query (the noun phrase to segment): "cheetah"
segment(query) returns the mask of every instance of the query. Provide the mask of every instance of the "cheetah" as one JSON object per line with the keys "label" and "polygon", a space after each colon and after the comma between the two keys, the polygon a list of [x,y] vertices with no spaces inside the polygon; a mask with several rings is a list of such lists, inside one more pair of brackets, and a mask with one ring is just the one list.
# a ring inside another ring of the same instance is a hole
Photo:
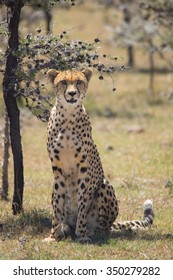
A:
{"label": "cheetah", "polygon": [[54,69],[50,69],[47,74],[49,79],[53,86],[56,97],[56,102],[51,112],[48,124],[48,131],[47,147],[52,167],[54,178],[52,197],[52,206],[53,210],[52,225],[50,239],[58,241],[72,235],[78,242],[90,242],[93,235],[97,232],[108,232],[118,230],[145,228],[149,227],[153,222],[154,215],[153,211],[152,202],[148,199],[144,204],[144,216],[142,220],[130,221],[119,223],[115,223],[118,213],[118,204],[114,188],[105,177],[102,165],[97,148],[92,138],[92,130],[88,114],[87,114],[83,104],[89,82],[92,76],[92,69],[85,69],[81,71],[75,70],[59,71]]}

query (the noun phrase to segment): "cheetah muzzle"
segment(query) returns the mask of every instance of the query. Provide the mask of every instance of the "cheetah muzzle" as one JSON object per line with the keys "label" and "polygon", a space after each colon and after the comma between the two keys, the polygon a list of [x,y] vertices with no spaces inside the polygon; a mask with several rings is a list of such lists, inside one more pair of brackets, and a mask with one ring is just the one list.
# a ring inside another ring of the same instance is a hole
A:
{"label": "cheetah muzzle", "polygon": [[53,216],[52,221],[51,239],[60,240],[70,235],[80,242],[90,242],[93,234],[97,232],[103,233],[118,230],[145,228],[149,227],[153,222],[153,211],[152,202],[147,200],[144,205],[144,216],[142,220],[132,221],[128,221],[120,223],[114,223],[118,214],[118,204],[113,186],[106,180],[97,148],[92,139],[92,130],[88,114],[86,112],[83,103],[90,79],[93,73],[89,68],[82,71],[75,70],[59,71],[52,69],[48,71],[48,76],[53,85],[54,90],[56,97],[56,103],[51,112],[48,127],[48,136],[47,147],[52,166],[54,178],[52,197]]}

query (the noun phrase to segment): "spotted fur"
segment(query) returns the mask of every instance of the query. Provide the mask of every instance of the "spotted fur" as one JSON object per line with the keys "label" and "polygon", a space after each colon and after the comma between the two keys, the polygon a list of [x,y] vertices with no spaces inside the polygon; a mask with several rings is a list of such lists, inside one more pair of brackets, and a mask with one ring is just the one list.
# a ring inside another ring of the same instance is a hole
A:
{"label": "spotted fur", "polygon": [[153,210],[151,201],[146,202],[144,209],[144,218],[140,221],[132,221],[114,224],[114,222],[118,214],[118,204],[114,189],[110,183],[106,180],[97,148],[92,139],[92,130],[89,118],[84,108],[83,103],[90,79],[92,75],[92,71],[89,68],[82,71],[59,71],[52,69],[48,71],[48,76],[53,85],[56,96],[56,104],[52,110],[48,126],[48,137],[47,146],[54,176],[54,182],[52,196],[53,217],[52,222],[51,239],[59,240],[68,236],[69,234],[74,235],[77,240],[82,242],[89,241],[93,234],[98,231],[105,232],[112,230],[119,230],[139,228],[144,228],[150,226],[153,222]]}

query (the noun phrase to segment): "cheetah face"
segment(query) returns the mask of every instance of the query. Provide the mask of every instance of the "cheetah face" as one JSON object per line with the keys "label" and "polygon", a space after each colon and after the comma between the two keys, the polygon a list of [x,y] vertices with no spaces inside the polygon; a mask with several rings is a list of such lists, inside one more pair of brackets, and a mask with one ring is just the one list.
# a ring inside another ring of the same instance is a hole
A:
{"label": "cheetah face", "polygon": [[92,71],[89,69],[84,69],[83,71],[73,70],[62,71],[58,71],[54,69],[50,69],[48,72],[48,76],[53,85],[58,102],[62,104],[62,105],[66,107],[70,105],[72,106],[82,104],[86,91],[87,90],[89,81],[92,75]]}

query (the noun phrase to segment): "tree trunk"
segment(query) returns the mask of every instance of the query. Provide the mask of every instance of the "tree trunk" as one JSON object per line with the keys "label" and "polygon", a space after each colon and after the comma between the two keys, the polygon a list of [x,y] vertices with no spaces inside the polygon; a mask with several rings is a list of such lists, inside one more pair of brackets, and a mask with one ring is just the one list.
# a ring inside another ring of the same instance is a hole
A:
{"label": "tree trunk", "polygon": [[9,121],[7,111],[5,111],[5,120],[4,137],[4,152],[3,156],[2,173],[2,182],[1,195],[1,199],[4,200],[8,200],[8,191],[9,187],[8,176],[8,171],[9,153]]}
{"label": "tree trunk", "polygon": [[9,11],[9,33],[7,54],[6,67],[3,82],[3,89],[4,99],[6,106],[10,122],[10,133],[12,152],[13,156],[14,168],[14,190],[12,206],[13,214],[20,213],[22,209],[23,195],[24,182],[23,167],[23,157],[21,141],[20,130],[20,114],[15,96],[15,91],[16,73],[18,62],[14,52],[18,49],[19,39],[18,28],[19,26],[20,16],[22,5],[22,0],[18,0],[14,1],[9,1],[8,7]]}
{"label": "tree trunk", "polygon": [[132,67],[134,66],[134,49],[132,45],[130,45],[130,47],[129,45],[127,49],[128,55],[128,65]]}
{"label": "tree trunk", "polygon": [[[128,45],[130,46],[127,46],[128,62],[128,65],[132,67],[134,66],[134,47],[132,45]],[[124,22],[129,25],[130,25],[131,21],[131,14],[128,8],[128,6],[125,6],[123,10],[124,16]]]}
{"label": "tree trunk", "polygon": [[48,8],[44,10],[44,12],[46,20],[46,29],[48,35],[51,31],[51,25],[52,17],[51,10]]}
{"label": "tree trunk", "polygon": [[156,99],[154,87],[154,80],[155,68],[154,59],[153,44],[151,39],[149,42],[149,61],[150,69],[149,84],[149,99],[154,100]]}

